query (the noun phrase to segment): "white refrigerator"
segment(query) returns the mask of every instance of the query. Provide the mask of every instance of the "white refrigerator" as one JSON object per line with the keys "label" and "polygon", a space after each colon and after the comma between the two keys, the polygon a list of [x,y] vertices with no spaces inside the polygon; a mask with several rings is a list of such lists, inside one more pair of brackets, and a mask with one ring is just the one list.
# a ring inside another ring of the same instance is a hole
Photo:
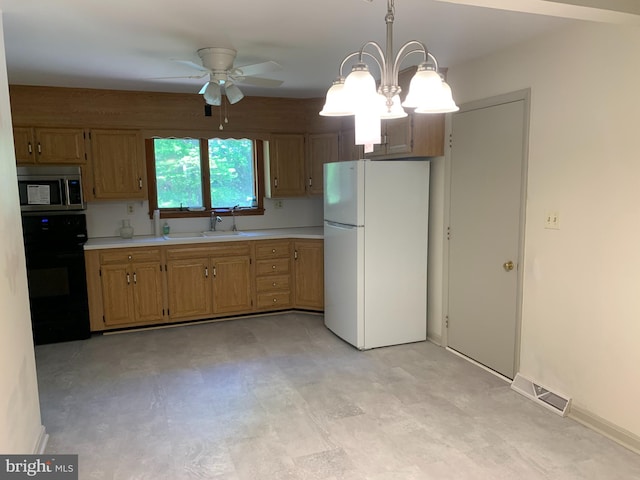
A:
{"label": "white refrigerator", "polygon": [[391,160],[387,161],[358,160],[324,164],[324,219],[325,325],[339,337],[361,350],[426,340],[427,320],[427,266],[429,187],[429,162],[425,160]]}

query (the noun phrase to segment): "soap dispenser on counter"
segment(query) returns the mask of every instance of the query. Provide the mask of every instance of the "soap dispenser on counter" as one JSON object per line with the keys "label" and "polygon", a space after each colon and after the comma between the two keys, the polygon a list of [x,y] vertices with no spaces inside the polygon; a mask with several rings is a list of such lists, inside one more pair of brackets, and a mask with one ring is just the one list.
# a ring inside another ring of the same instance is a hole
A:
{"label": "soap dispenser on counter", "polygon": [[163,235],[168,235],[170,232],[170,227],[168,223],[168,222],[165,221],[164,226],[163,224],[162,231]]}

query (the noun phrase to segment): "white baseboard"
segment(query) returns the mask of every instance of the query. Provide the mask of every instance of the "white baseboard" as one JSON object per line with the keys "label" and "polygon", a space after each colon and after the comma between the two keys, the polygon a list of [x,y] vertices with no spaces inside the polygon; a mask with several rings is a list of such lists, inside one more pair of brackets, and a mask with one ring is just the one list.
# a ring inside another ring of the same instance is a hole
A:
{"label": "white baseboard", "polygon": [[640,437],[584,409],[572,404],[568,416],[574,420],[607,437],[626,448],[640,455]]}
{"label": "white baseboard", "polygon": [[439,335],[428,335],[427,338],[427,340],[439,346],[442,346],[442,337]]}
{"label": "white baseboard", "polygon": [[34,454],[40,455],[44,454],[49,437],[49,436],[46,432],[46,428],[43,426],[41,426],[40,434],[36,442],[34,449]]}

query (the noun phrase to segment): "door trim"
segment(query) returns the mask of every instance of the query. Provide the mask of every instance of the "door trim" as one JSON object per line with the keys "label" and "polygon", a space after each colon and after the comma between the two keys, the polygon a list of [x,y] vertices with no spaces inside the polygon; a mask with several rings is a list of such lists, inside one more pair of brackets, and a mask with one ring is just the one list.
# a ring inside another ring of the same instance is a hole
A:
{"label": "door trim", "polygon": [[[521,345],[521,334],[523,291],[525,239],[528,162],[531,89],[528,88],[462,104],[458,113],[462,113],[519,101],[524,101],[523,138],[520,209],[519,236],[517,266],[516,321],[515,335],[514,375],[519,372]],[[448,233],[450,226],[451,186],[451,159],[452,117],[455,113],[446,117],[445,130],[448,141],[445,146],[444,212],[443,247],[443,263],[442,280],[444,285],[442,302],[443,310],[441,344],[444,348],[449,348],[447,325],[449,310],[449,248]]]}

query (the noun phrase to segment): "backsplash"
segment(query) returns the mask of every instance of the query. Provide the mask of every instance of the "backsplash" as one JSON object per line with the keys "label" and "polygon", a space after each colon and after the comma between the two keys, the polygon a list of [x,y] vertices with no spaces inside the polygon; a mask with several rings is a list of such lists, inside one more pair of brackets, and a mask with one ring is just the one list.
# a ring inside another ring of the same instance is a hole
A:
{"label": "backsplash", "polygon": [[[277,228],[316,226],[322,225],[323,219],[323,205],[322,196],[316,197],[302,197],[278,199],[264,198],[265,215],[259,216],[236,216],[236,225],[239,230],[253,230]],[[149,209],[147,201],[130,201],[128,202],[93,202],[86,205],[87,226],[89,238],[109,237],[118,236],[123,220],[129,220],[136,236],[153,234],[153,222],[148,213]],[[173,233],[209,230],[209,218],[204,218],[166,219]],[[225,216],[217,228],[221,230],[230,230],[232,226],[232,217]],[[132,206],[133,212],[128,212]],[[164,219],[160,221],[164,225]]]}

